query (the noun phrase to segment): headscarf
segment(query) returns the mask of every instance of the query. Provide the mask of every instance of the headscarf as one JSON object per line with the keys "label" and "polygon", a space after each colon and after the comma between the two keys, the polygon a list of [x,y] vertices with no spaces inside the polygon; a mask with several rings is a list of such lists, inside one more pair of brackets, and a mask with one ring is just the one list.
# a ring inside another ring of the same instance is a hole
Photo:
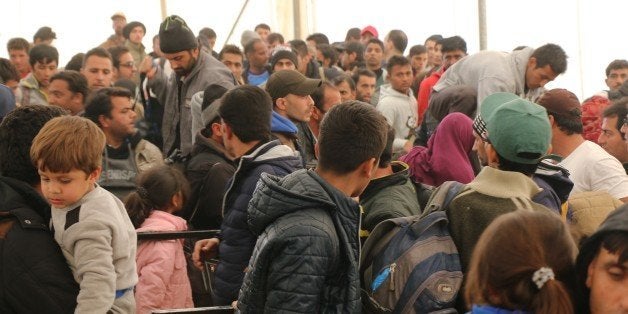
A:
{"label": "headscarf", "polygon": [[477,91],[473,88],[463,85],[455,85],[448,87],[437,93],[432,94],[428,109],[433,118],[440,121],[451,112],[461,112],[472,118],[475,116],[477,105]]}
{"label": "headscarf", "polygon": [[609,99],[601,96],[592,96],[583,102],[581,109],[581,117],[583,125],[583,137],[587,140],[597,143],[600,133],[601,135],[602,115],[604,109],[610,105]]}
{"label": "headscarf", "polygon": [[457,181],[465,184],[471,182],[474,178],[474,174],[469,155],[471,153],[474,141],[474,137],[472,133],[472,120],[464,114],[459,112],[455,112],[447,115],[441,122],[432,137],[429,139],[427,147],[419,146],[415,147],[407,154],[398,159],[405,162],[410,166],[411,175],[414,181],[434,186],[438,186],[447,181]]}

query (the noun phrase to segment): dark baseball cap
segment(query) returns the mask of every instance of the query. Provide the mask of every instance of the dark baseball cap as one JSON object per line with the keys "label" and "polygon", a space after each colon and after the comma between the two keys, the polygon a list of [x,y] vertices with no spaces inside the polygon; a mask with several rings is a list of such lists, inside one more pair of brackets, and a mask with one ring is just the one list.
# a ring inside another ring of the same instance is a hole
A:
{"label": "dark baseball cap", "polygon": [[575,94],[565,89],[556,88],[558,89],[553,89],[546,92],[540,97],[537,103],[545,108],[550,114],[564,117],[573,120],[580,120],[582,115],[581,105],[579,100]]}
{"label": "dark baseball cap", "polygon": [[303,96],[310,95],[321,85],[322,81],[319,79],[311,79],[306,77],[296,70],[280,70],[271,75],[266,84],[266,89],[267,91],[273,99],[284,97],[290,94]]}

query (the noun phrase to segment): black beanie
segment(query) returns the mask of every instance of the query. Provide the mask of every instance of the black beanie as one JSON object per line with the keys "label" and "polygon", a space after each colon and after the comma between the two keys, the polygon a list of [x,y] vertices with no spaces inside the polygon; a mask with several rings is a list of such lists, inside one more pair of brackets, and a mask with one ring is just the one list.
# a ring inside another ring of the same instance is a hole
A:
{"label": "black beanie", "polygon": [[282,59],[288,59],[292,61],[295,66],[295,68],[298,67],[297,55],[293,52],[288,50],[278,50],[272,55],[270,63],[272,71],[274,71],[274,67],[277,62]]}
{"label": "black beanie", "polygon": [[133,21],[129,23],[125,25],[125,26],[123,29],[123,37],[124,35],[125,39],[129,39],[130,34],[134,28],[139,26],[143,28],[144,34],[146,34],[146,29],[144,25],[140,22],[136,21]]}
{"label": "black beanie", "polygon": [[160,47],[161,51],[165,53],[175,53],[192,49],[197,48],[197,41],[196,37],[182,18],[176,15],[168,16],[161,24],[159,29]]}

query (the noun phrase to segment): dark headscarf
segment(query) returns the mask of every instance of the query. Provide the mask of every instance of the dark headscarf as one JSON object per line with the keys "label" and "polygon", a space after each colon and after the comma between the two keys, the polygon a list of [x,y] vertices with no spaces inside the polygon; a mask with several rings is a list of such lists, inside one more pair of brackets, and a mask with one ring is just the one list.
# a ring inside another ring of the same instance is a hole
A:
{"label": "dark headscarf", "polygon": [[447,114],[454,112],[460,112],[471,118],[474,118],[477,108],[477,91],[469,86],[461,85],[455,85],[446,88],[437,93],[433,93],[430,101],[428,109],[430,113],[437,121],[441,121]]}
{"label": "dark headscarf", "polygon": [[471,182],[474,178],[474,174],[469,155],[471,153],[474,141],[474,137],[472,133],[472,120],[464,114],[458,112],[454,112],[446,116],[438,126],[435,132],[429,140],[427,147],[419,146],[415,146],[408,154],[398,158],[409,165],[411,174],[414,181],[434,186],[438,186],[447,181],[457,181],[465,184]]}

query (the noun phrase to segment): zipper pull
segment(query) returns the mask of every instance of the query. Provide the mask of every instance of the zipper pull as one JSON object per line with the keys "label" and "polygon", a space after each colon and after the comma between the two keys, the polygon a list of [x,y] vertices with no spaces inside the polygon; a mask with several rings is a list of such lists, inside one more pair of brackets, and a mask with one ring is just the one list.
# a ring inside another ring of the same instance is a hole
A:
{"label": "zipper pull", "polygon": [[394,292],[395,288],[394,282],[395,274],[396,263],[392,263],[390,266],[390,273],[389,290]]}

